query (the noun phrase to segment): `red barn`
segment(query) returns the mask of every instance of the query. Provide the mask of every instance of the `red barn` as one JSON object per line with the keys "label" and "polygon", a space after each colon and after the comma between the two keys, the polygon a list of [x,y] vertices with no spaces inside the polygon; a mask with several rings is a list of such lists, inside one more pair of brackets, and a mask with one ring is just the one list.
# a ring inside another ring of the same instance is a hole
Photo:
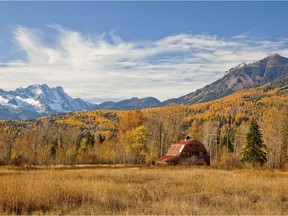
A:
{"label": "red barn", "polygon": [[199,141],[190,139],[190,137],[186,136],[185,140],[181,140],[171,145],[166,155],[157,159],[156,162],[157,165],[171,165],[184,164],[205,165],[210,165],[210,157],[204,145],[200,142]]}

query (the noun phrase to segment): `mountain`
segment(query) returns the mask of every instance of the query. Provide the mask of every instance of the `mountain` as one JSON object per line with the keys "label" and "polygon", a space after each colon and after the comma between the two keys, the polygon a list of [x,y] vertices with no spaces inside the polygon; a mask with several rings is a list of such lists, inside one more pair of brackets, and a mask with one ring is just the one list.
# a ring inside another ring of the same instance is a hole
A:
{"label": "mountain", "polygon": [[163,106],[173,103],[190,105],[192,104],[209,101],[224,97],[232,93],[243,89],[247,89],[256,86],[262,85],[266,83],[286,78],[288,77],[288,58],[283,57],[277,54],[275,54],[254,63],[248,64],[243,63],[229,70],[225,76],[209,85],[196,91],[181,97],[167,100],[162,103],[162,107]]}
{"label": "mountain", "polygon": [[95,105],[85,102],[78,98],[74,99],[67,95],[64,91],[62,87],[49,88],[46,84],[41,85],[37,84],[36,85],[32,85],[26,88],[19,88],[14,91],[5,91],[0,88],[0,119],[7,120],[26,119],[30,119],[39,117],[55,113],[62,113],[89,110],[93,109]]}
{"label": "mountain", "polygon": [[0,88],[0,119],[7,120],[32,119],[56,113],[65,113],[70,112],[91,110],[95,109],[120,110],[124,110],[139,109],[158,106],[162,103],[155,98],[149,97],[141,99],[135,97],[130,99],[117,102],[105,102],[99,105],[92,104],[84,101],[78,98],[74,99],[67,95],[64,91],[62,87],[49,88],[46,84],[41,85],[37,84],[36,85],[32,85],[26,88],[19,88],[14,91],[5,91]]}
{"label": "mountain", "polygon": [[0,119],[6,120],[31,119],[56,113],[63,113],[96,109],[117,110],[123,110],[140,109],[167,105],[173,103],[189,105],[202,102],[206,102],[224,97],[240,90],[262,85],[266,83],[284,80],[288,78],[288,59],[277,54],[268,57],[254,63],[248,64],[243,63],[229,70],[224,77],[196,91],[181,97],[172,99],[162,102],[152,97],[148,97],[141,99],[135,97],[130,99],[117,102],[107,102],[97,105],[86,102],[80,99],[74,99],[67,95],[61,87],[50,88],[46,84],[40,85],[32,85],[26,88],[19,88],[14,91],[5,91],[0,88]]}
{"label": "mountain", "polygon": [[125,110],[140,109],[154,107],[160,106],[161,102],[155,98],[151,97],[148,97],[140,99],[136,97],[129,99],[118,102],[105,102],[95,106],[95,109],[99,109],[120,110]]}

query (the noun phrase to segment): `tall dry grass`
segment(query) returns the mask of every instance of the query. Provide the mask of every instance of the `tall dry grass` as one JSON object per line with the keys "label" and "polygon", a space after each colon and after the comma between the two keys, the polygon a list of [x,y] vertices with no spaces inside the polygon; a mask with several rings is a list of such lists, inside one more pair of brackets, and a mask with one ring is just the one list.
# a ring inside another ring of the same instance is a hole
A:
{"label": "tall dry grass", "polygon": [[276,215],[283,214],[288,214],[288,173],[281,172],[245,170],[233,171],[183,167],[161,168],[124,168],[114,169],[110,168],[94,169],[63,169],[16,171],[0,168],[0,214],[103,214],[109,215],[114,214],[130,214],[134,215],[145,214],[186,214],[230,214],[272,214]]}

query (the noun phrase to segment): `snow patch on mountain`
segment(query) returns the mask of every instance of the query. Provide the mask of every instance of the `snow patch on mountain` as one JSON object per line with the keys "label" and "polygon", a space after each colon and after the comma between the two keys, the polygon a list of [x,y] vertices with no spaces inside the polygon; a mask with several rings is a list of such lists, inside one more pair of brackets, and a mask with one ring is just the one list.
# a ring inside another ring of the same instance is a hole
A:
{"label": "snow patch on mountain", "polygon": [[7,104],[9,101],[10,100],[5,97],[1,96],[0,97],[0,104]]}
{"label": "snow patch on mountain", "polygon": [[19,97],[18,95],[16,98],[18,101],[22,101],[26,103],[31,105],[32,106],[39,109],[37,110],[41,112],[41,105],[40,101],[38,101],[33,98],[27,98],[27,99]]}

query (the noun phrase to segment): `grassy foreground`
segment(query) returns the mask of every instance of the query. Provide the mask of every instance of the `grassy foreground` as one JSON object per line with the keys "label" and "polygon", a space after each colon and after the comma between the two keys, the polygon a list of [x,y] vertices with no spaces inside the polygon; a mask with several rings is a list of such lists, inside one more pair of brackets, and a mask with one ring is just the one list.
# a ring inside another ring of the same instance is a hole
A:
{"label": "grassy foreground", "polygon": [[275,215],[288,214],[288,173],[275,171],[264,171],[246,170],[228,171],[211,169],[186,167],[122,168],[114,169],[110,167],[88,169],[88,167],[80,169],[56,169],[16,170],[5,168],[0,168],[0,214],[108,214],[130,214],[134,215],[145,214],[186,214],[221,214],[271,214]]}

